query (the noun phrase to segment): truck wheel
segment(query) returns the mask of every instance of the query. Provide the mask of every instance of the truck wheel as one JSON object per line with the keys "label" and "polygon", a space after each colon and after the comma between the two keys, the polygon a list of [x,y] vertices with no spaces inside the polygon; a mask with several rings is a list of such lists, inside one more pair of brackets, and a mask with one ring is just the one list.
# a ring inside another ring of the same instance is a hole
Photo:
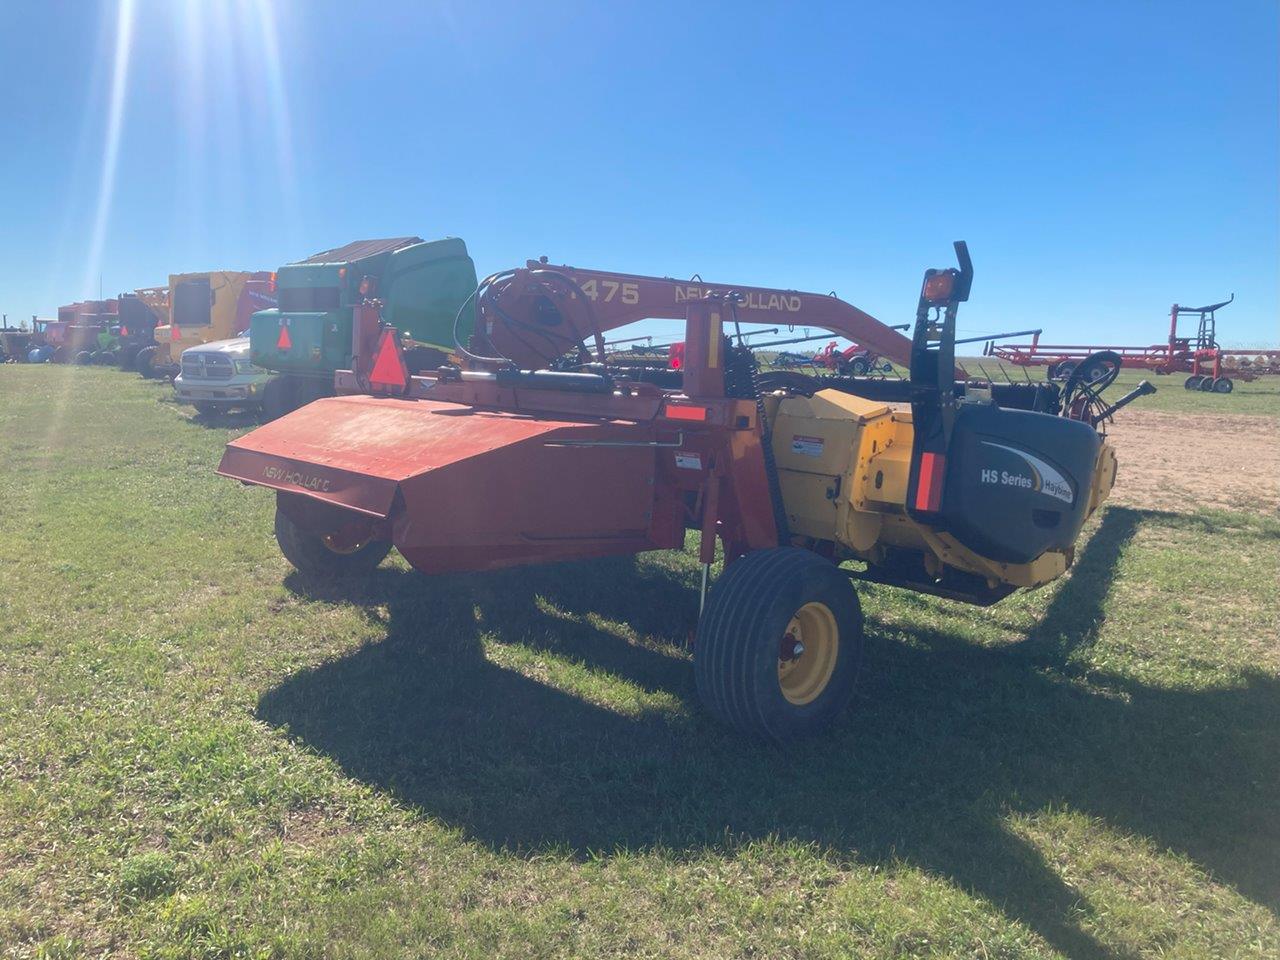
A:
{"label": "truck wheel", "polygon": [[154,379],[158,376],[153,365],[157,349],[154,345],[141,348],[136,355],[134,365],[140,375],[146,379]]}
{"label": "truck wheel", "polygon": [[1187,377],[1184,383],[1184,388],[1189,391],[1199,390],[1201,381],[1203,380],[1203,377],[1199,375],[1192,375]]}
{"label": "truck wheel", "polygon": [[1233,381],[1229,378],[1223,377],[1214,380],[1212,384],[1212,391],[1221,394],[1228,394],[1232,392],[1233,388]]}
{"label": "truck wheel", "polygon": [[323,536],[299,527],[277,506],[274,528],[275,536],[285,558],[303,575],[315,579],[364,576],[372,572],[390,552],[391,544],[386,541],[370,540],[350,542],[339,534]]}
{"label": "truck wheel", "polygon": [[694,656],[695,678],[701,700],[713,716],[742,733],[781,742],[817,733],[827,727],[847,704],[859,671],[863,640],[863,622],[858,598],[848,577],[829,562],[806,550],[785,547],[756,551],[732,563],[711,590],[699,627]]}
{"label": "truck wheel", "polygon": [[216,414],[219,408],[216,404],[203,401],[194,401],[193,406],[199,416],[210,416]]}
{"label": "truck wheel", "polygon": [[298,407],[298,384],[296,378],[285,376],[276,376],[269,379],[263,390],[262,399],[263,416],[266,421],[272,421],[285,415]]}

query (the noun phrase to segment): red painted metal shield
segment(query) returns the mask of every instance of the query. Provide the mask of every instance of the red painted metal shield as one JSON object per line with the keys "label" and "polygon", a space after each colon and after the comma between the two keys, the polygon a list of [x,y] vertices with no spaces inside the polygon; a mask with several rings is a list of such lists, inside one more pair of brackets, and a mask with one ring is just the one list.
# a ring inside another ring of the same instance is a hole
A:
{"label": "red painted metal shield", "polygon": [[489,568],[536,559],[623,553],[677,544],[682,532],[676,523],[658,533],[654,531],[656,450],[654,424],[612,420],[572,421],[435,401],[360,396],[321,399],[228,444],[218,470],[219,474],[387,521],[391,539],[413,565],[428,572]]}
{"label": "red painted metal shield", "polygon": [[302,495],[378,517],[388,517],[399,482],[505,444],[554,430],[563,424],[506,415],[466,416],[466,406],[365,396],[344,396],[319,400],[229,443],[217,471],[223,476]]}

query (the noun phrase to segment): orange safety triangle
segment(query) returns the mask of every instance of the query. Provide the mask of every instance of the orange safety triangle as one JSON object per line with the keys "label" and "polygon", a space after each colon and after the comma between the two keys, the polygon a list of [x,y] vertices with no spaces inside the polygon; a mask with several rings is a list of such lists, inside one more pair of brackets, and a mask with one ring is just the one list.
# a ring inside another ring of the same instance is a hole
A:
{"label": "orange safety triangle", "polygon": [[370,384],[403,388],[407,383],[407,374],[394,333],[389,329],[383,331],[376,358],[369,378]]}
{"label": "orange safety triangle", "polygon": [[289,334],[287,325],[281,325],[280,331],[276,346],[278,350],[286,350],[291,349],[292,345],[291,338]]}

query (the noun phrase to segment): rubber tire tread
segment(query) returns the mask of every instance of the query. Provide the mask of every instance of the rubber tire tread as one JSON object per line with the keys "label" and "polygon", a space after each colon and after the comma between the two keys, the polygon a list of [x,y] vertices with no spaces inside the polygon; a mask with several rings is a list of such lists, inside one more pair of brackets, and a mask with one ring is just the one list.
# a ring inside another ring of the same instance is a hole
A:
{"label": "rubber tire tread", "polygon": [[[711,714],[742,733],[775,741],[815,732],[841,711],[851,695],[861,659],[862,616],[853,585],[827,561],[807,551],[790,546],[756,551],[733,563],[711,591],[700,628],[694,656],[695,678],[700,697]],[[847,590],[853,617],[841,618],[839,610],[834,610],[841,633],[841,655],[846,661],[836,663],[839,676],[812,706],[822,716],[819,724],[782,717],[758,696],[752,681],[754,665],[761,645],[776,643],[782,636],[762,636],[760,630],[781,597],[800,594],[801,605],[813,596],[805,596],[806,579],[816,576]]]}
{"label": "rubber tire tread", "polygon": [[143,379],[157,379],[158,375],[154,367],[154,359],[158,349],[152,344],[139,350],[134,359],[134,367]]}
{"label": "rubber tire tread", "polygon": [[283,555],[300,573],[309,578],[321,580],[345,577],[356,578],[370,575],[390,552],[392,545],[389,541],[372,540],[354,553],[340,554],[326,548],[320,536],[298,527],[278,507],[275,514],[274,529],[275,537]]}

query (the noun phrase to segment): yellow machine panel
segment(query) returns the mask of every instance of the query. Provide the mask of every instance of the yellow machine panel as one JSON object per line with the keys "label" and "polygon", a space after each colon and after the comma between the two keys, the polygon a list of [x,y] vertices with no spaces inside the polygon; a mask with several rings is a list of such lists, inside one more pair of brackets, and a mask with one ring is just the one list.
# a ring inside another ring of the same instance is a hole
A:
{"label": "yellow machine panel", "polygon": [[[874,562],[882,559],[886,550],[903,549],[920,553],[926,570],[939,577],[946,565],[984,578],[993,586],[999,583],[1035,587],[1059,577],[1073,561],[1071,555],[1049,551],[1027,564],[998,563],[981,557],[945,533],[917,523],[905,511],[914,430],[910,411],[833,390],[822,390],[810,397],[788,397],[767,405],[773,420],[772,441],[783,498],[792,535],[835,544],[837,556]],[[1093,474],[1089,503],[1090,515],[1109,494],[1117,467],[1113,449],[1104,442]]]}

